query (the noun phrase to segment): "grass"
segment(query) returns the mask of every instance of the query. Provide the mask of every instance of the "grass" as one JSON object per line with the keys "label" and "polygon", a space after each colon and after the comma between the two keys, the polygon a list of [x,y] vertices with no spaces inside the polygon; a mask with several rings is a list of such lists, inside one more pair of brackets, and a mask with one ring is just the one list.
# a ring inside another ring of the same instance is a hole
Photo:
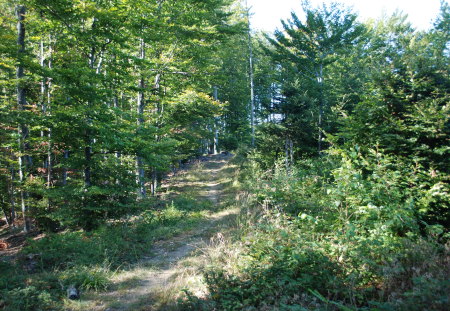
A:
{"label": "grass", "polygon": [[[114,275],[127,269],[149,251],[156,241],[163,239],[169,239],[193,228],[206,218],[206,213],[196,211],[186,212],[172,204],[149,219],[147,215],[131,222],[109,224],[93,232],[65,232],[57,234],[52,234],[38,241],[30,241],[30,245],[23,249],[21,256],[16,264],[0,264],[0,299],[8,306],[4,310],[59,310],[63,304],[70,307],[73,303],[64,299],[65,292],[60,286],[66,287],[73,284],[86,292],[104,291],[114,283]],[[31,254],[36,255],[37,265],[36,270],[31,273],[25,272],[22,267],[27,265],[26,256]],[[15,302],[18,296],[25,296],[21,303]],[[79,303],[80,310],[84,310],[85,301]],[[6,273],[13,270],[15,273]]]}
{"label": "grass", "polygon": [[[161,287],[156,286],[150,295],[142,291],[142,282],[160,273],[165,260],[163,255],[160,261],[145,261],[155,255],[151,251],[159,248],[167,252],[178,253],[187,242],[206,240],[218,230],[227,230],[234,222],[236,210],[233,210],[233,181],[235,177],[233,164],[226,164],[213,160],[208,162],[200,162],[170,180],[170,186],[156,205],[154,200],[140,201],[140,212],[120,221],[111,222],[91,232],[79,231],[67,231],[49,235],[37,241],[29,241],[14,264],[0,263],[0,306],[5,305],[2,310],[17,311],[38,310],[105,310],[105,306],[122,308],[126,307],[130,310],[175,310],[179,299],[184,298],[183,289],[188,288],[198,294],[203,291],[202,270],[206,263],[205,250],[173,263],[168,280],[169,285]],[[82,289],[82,299],[78,301],[71,301],[65,298],[65,287],[73,284]],[[28,273],[22,268],[27,265],[27,255],[32,255],[35,266],[34,271]],[[119,301],[117,297],[122,297],[126,301]],[[151,300],[152,308],[148,307]]]}

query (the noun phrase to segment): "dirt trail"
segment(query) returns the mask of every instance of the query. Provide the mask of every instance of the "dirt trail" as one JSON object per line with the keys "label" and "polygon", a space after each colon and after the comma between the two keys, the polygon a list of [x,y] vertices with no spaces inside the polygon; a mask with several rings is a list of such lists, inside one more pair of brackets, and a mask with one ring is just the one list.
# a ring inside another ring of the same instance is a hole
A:
{"label": "dirt trail", "polygon": [[[166,289],[175,286],[177,275],[184,273],[189,269],[199,269],[199,267],[189,267],[185,262],[195,258],[195,253],[200,247],[208,244],[211,236],[219,232],[222,225],[229,223],[238,213],[238,209],[219,209],[219,211],[209,213],[207,219],[191,230],[183,233],[170,239],[157,242],[149,252],[150,256],[144,257],[132,270],[125,272],[120,272],[115,279],[115,285],[111,291],[105,293],[97,294],[90,299],[90,304],[86,305],[84,310],[102,311],[149,310],[164,310],[159,307],[165,303],[160,300],[168,299],[162,293]],[[200,163],[190,165],[187,169],[180,172],[175,176],[170,178],[163,186],[170,196],[182,194],[188,191],[195,194],[198,202],[207,200],[211,202],[213,207],[219,206],[226,195],[224,191],[224,184],[230,180],[230,168],[228,163],[232,156],[228,155],[214,155],[206,158]],[[91,305],[95,301],[95,306]]]}

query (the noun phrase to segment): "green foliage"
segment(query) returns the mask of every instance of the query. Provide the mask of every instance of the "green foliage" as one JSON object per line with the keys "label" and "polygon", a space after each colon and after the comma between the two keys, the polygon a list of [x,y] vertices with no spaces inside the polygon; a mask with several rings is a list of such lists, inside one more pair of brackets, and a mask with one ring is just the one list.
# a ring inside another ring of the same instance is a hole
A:
{"label": "green foliage", "polygon": [[[357,69],[361,64],[357,61],[350,61],[346,59],[346,55],[359,55],[361,45],[367,40],[365,34],[365,27],[356,21],[356,15],[341,5],[334,3],[315,8],[305,2],[302,6],[304,19],[299,18],[296,13],[292,12],[291,19],[282,22],[282,29],[275,31],[273,36],[266,36],[269,45],[262,45],[262,49],[271,57],[273,63],[277,65],[276,70],[277,74],[273,75],[272,82],[274,94],[263,115],[268,114],[273,116],[261,128],[263,145],[260,151],[266,154],[275,152],[264,147],[268,136],[281,141],[288,139],[293,141],[296,149],[294,154],[305,155],[311,155],[316,154],[318,149],[322,149],[323,132],[332,133],[336,130],[335,118],[332,113],[332,108],[338,106],[343,98],[352,104],[358,99],[358,95],[351,98],[348,93],[349,83],[342,71],[342,67],[346,67],[347,72]],[[283,152],[283,147],[278,143],[276,147],[278,153]],[[282,128],[271,127],[269,123],[274,123]],[[341,67],[338,74],[333,74],[337,67]],[[362,84],[353,82],[353,86]]]}
{"label": "green foliage", "polygon": [[7,307],[6,306],[6,310],[18,310],[34,310],[38,311],[51,310],[58,310],[55,306],[55,301],[51,294],[45,290],[41,290],[33,286],[28,286],[24,288],[17,288],[13,290],[8,293],[8,298],[5,302]]}
{"label": "green foliage", "polygon": [[74,286],[79,289],[83,290],[102,291],[106,290],[110,284],[109,277],[110,272],[106,268],[100,267],[95,267],[77,266],[77,267],[63,271],[59,276],[61,283],[66,286]]}
{"label": "green foliage", "polygon": [[43,273],[34,278],[23,274],[19,267],[9,266],[7,269],[3,270],[4,267],[0,267],[0,271],[2,272],[2,278],[0,278],[1,289],[0,292],[0,298],[5,305],[4,310],[11,311],[34,310],[61,310],[58,303],[60,298],[65,294],[61,292],[60,284],[56,275],[49,273]]}
{"label": "green foliage", "polygon": [[[85,291],[105,291],[111,283],[110,278],[115,270],[135,262],[150,250],[155,241],[162,238],[166,238],[191,228],[205,217],[204,211],[211,208],[211,203],[201,203],[186,194],[158,208],[159,205],[148,206],[152,201],[141,202],[140,208],[146,208],[129,220],[111,222],[91,231],[67,231],[56,233],[49,233],[41,239],[35,241],[31,239],[23,251],[20,261],[16,264],[10,264],[0,261],[0,300],[4,301],[7,307],[5,310],[17,311],[36,310],[58,310],[61,306],[61,298],[66,296],[65,287],[73,285]],[[29,274],[23,270],[28,264],[27,254],[33,256],[36,266],[35,271]]]}
{"label": "green foliage", "polygon": [[[216,62],[219,52],[219,46],[228,44],[241,30],[239,21],[233,20],[234,11],[229,0],[158,2],[146,3],[117,0],[106,2],[92,0],[47,2],[40,0],[27,1],[25,16],[25,53],[17,53],[15,1],[1,0],[0,6],[5,15],[0,22],[1,35],[0,52],[1,59],[0,89],[0,165],[1,208],[12,220],[14,204],[24,197],[24,205],[30,208],[27,216],[35,220],[40,229],[53,231],[68,227],[92,230],[111,220],[118,220],[133,211],[139,188],[135,178],[136,170],[143,172],[138,185],[150,185],[145,181],[153,177],[157,182],[176,162],[202,153],[204,145],[212,141],[214,127],[219,125],[219,118],[223,112],[223,103],[210,99],[213,81],[220,72]],[[24,85],[27,106],[17,107],[17,84]],[[23,65],[25,77],[19,82],[14,77],[18,64]],[[18,144],[18,128],[29,129]],[[19,166],[19,157],[31,160]]]}
{"label": "green foliage", "polygon": [[179,151],[184,158],[196,155],[202,148],[202,142],[206,139],[212,139],[214,134],[211,130],[214,128],[216,119],[221,113],[225,106],[218,101],[203,93],[191,90],[187,90],[182,94],[175,98],[170,110],[168,117],[173,123],[173,127],[172,131],[175,133],[174,138],[178,141]]}
{"label": "green foliage", "polygon": [[[23,254],[39,254],[35,274],[20,273],[19,266],[0,263],[1,299],[10,310],[57,310],[61,293],[58,283],[73,284],[90,291],[107,289],[110,270],[135,260],[158,238],[184,230],[200,220],[212,204],[200,203],[188,195],[157,203],[142,198],[139,187],[149,185],[144,179],[153,178],[152,187],[174,163],[207,151],[218,132],[221,147],[234,148],[249,143],[249,44],[254,46],[255,101],[257,113],[256,149],[248,150],[240,181],[261,210],[259,222],[242,231],[245,249],[234,271],[213,267],[204,274],[211,295],[205,301],[188,295],[187,308],[216,308],[226,310],[422,310],[444,310],[449,300],[448,242],[450,225],[449,162],[449,5],[443,2],[433,30],[417,33],[400,13],[365,26],[357,23],[355,14],[336,4],[314,8],[304,3],[305,20],[293,13],[291,19],[282,23],[283,30],[256,40],[249,39],[244,8],[227,0],[187,1],[54,1],[32,0],[25,2],[25,52],[17,52],[15,1],[0,0],[0,107],[0,207],[8,221],[13,221],[19,200],[25,208],[24,217],[32,217],[39,228],[54,232],[37,241],[30,241]],[[27,105],[17,104],[18,90],[23,88]],[[211,99],[212,89],[217,89],[220,101]],[[19,67],[23,67],[24,77],[14,76]],[[133,215],[135,222],[126,221]]]}
{"label": "green foliage", "polygon": [[220,270],[207,271],[205,277],[208,284],[211,297],[222,310],[240,310],[252,307],[257,309],[265,305],[272,306],[289,305],[295,302],[296,296],[306,292],[310,289],[316,289],[336,298],[342,295],[341,291],[345,291],[342,271],[338,264],[331,259],[319,245],[310,243],[302,238],[297,229],[273,224],[267,224],[255,229],[254,233],[245,238],[245,243],[249,246],[245,256],[240,264],[242,273],[238,276],[232,275]]}
{"label": "green foliage", "polygon": [[286,167],[282,161],[270,171],[263,171],[258,163],[259,157],[251,154],[241,177],[244,186],[256,196],[258,204],[263,208],[259,222],[245,229],[242,242],[246,247],[235,263],[222,265],[228,267],[234,265],[235,269],[213,267],[204,275],[211,294],[207,297],[221,310],[236,310],[281,309],[298,308],[302,310],[420,310],[426,308],[433,310],[445,310],[445,303],[448,299],[448,247],[438,242],[443,236],[443,227],[425,225],[428,236],[422,237],[421,208],[421,196],[427,196],[414,181],[415,168],[399,165],[401,158],[378,150],[365,151],[358,147],[348,150],[332,148],[329,155],[313,160],[299,161],[296,166]]}

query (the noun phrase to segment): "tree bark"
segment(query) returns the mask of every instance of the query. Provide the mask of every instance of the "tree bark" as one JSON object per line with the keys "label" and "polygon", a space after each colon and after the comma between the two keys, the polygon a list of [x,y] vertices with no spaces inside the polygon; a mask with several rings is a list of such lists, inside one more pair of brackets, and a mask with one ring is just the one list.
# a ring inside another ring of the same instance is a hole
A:
{"label": "tree bark", "polygon": [[[50,188],[52,181],[52,132],[50,127],[48,130],[48,140],[47,161],[47,187]],[[50,114],[51,94],[51,79],[47,78],[47,86],[46,90],[47,100],[46,113]],[[52,47],[51,36],[49,36],[49,51],[48,68],[51,69],[52,67],[52,54],[53,52]]]}
{"label": "tree bark", "polygon": [[[117,95],[118,94],[115,94],[113,100],[113,106],[115,109],[119,109],[119,99]],[[115,157],[118,159],[122,158],[121,157],[121,153],[122,152],[119,151],[115,152]]]}
{"label": "tree bark", "polygon": [[[218,118],[215,118],[214,123],[214,140],[213,153],[216,154],[218,153],[219,149],[219,126],[218,122],[219,122]],[[214,100],[218,101],[218,89],[215,85],[214,87],[213,94]]]}
{"label": "tree bark", "polygon": [[249,59],[249,68],[250,90],[250,100],[251,104],[250,106],[251,136],[251,146],[254,147],[255,143],[255,110],[254,89],[254,85],[253,62],[253,49],[251,39],[251,38],[250,15],[248,5],[246,0],[247,17],[248,23],[248,37]]}
{"label": "tree bark", "polygon": [[[87,127],[84,134],[84,138],[85,146],[84,150],[85,156],[84,181],[85,189],[89,188],[92,184],[91,179],[92,152],[92,142],[91,133],[89,128],[92,124],[91,118],[88,111],[87,120]],[[93,71],[95,64],[95,56],[96,50],[94,46],[93,46],[90,53],[89,58],[89,68]],[[94,19],[92,26],[93,30],[95,27],[96,20]],[[87,102],[88,106],[91,106],[91,102]]]}
{"label": "tree bark", "polygon": [[158,174],[156,168],[153,168],[152,175],[152,189],[151,187],[152,195],[154,196],[156,195],[156,191],[158,186]]}
{"label": "tree bark", "polygon": [[[137,151],[136,160],[136,178],[138,186],[138,198],[146,198],[145,179],[145,172],[143,160],[140,151]],[[144,95],[145,81],[143,75],[141,74],[138,85],[139,88],[137,100],[137,115],[138,113],[137,120],[138,130],[143,126],[144,122],[144,116],[145,102]],[[144,61],[145,58],[145,43],[143,39],[140,39],[140,47],[139,58]]]}
{"label": "tree bark", "polygon": [[[21,155],[19,157],[19,176],[22,188],[20,193],[22,210],[24,221],[24,231],[29,232],[31,228],[31,221],[28,214],[29,210],[27,199],[28,199],[28,193],[23,189],[25,185],[26,176],[28,172],[31,160],[29,156],[26,153],[29,149],[26,141],[29,135],[28,127],[22,122],[19,127],[19,147]],[[25,27],[24,23],[26,11],[25,6],[17,6],[16,13],[18,21],[17,25],[18,37],[17,41],[18,47],[18,64],[16,72],[17,84],[17,100],[18,108],[22,111],[26,109],[26,91],[23,85],[24,72],[23,59],[25,56]]]}
{"label": "tree bark", "polygon": [[[62,179],[62,183],[64,186],[67,185],[68,169],[66,165],[66,163],[63,168]],[[67,159],[69,158],[69,152],[68,150],[64,150],[64,159],[67,163]]]}
{"label": "tree bark", "polygon": [[321,155],[322,153],[322,126],[323,122],[324,106],[324,101],[323,86],[324,88],[323,81],[323,65],[321,64],[320,63],[319,72],[317,76],[317,81],[319,85],[319,108],[318,129],[318,154]]}
{"label": "tree bark", "polygon": [[11,170],[11,176],[9,188],[10,199],[11,209],[11,222],[13,227],[15,227],[16,212],[15,207],[16,205],[14,195],[15,197],[14,188],[15,176],[15,172],[13,168]]}
{"label": "tree bark", "polygon": [[[43,141],[46,135],[48,144],[47,149],[47,153],[44,157],[43,165],[46,170],[46,184],[47,188],[50,188],[52,177],[52,157],[51,134],[51,130],[52,129],[48,128],[46,133],[43,129],[41,132],[41,137]],[[49,78],[43,77],[40,83],[41,85],[41,107],[43,115],[47,116],[49,112],[50,100],[50,87],[51,83]],[[46,66],[45,61],[44,46],[44,42],[41,38],[40,45],[40,49],[39,53],[40,59],[40,64],[43,69]],[[51,40],[49,40],[49,54],[51,55],[52,52],[51,47]],[[47,63],[49,68],[51,68],[51,62],[50,57]]]}

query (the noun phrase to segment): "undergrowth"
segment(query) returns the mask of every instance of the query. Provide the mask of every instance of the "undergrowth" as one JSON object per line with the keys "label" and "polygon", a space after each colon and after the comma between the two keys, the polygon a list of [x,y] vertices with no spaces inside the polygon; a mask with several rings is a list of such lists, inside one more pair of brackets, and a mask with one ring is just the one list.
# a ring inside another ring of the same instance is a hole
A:
{"label": "undergrowth", "polygon": [[[83,291],[104,291],[111,285],[111,278],[115,272],[126,268],[135,262],[150,250],[154,242],[160,239],[165,239],[190,229],[204,219],[210,204],[199,204],[195,197],[187,196],[182,196],[159,207],[151,205],[144,209],[137,215],[128,218],[121,221],[111,222],[93,231],[68,231],[57,233],[50,233],[40,240],[29,240],[15,263],[0,262],[0,309],[7,311],[18,311],[63,310],[67,287],[72,285]],[[141,205],[146,206],[142,201]]]}
{"label": "undergrowth", "polygon": [[428,198],[419,189],[404,189],[407,171],[399,172],[391,159],[378,156],[377,165],[372,167],[372,171],[361,171],[354,162],[365,160],[357,153],[352,159],[346,158],[338,159],[328,156],[315,160],[305,160],[286,170],[284,163],[266,171],[261,168],[257,161],[251,159],[244,163],[240,180],[240,188],[249,192],[246,208],[248,212],[241,215],[240,226],[233,243],[227,242],[225,249],[220,255],[210,259],[210,265],[203,275],[209,294],[197,297],[188,291],[180,306],[180,310],[322,310],[447,310],[450,299],[450,247],[447,236],[440,225],[429,225],[422,221],[415,211]]}

